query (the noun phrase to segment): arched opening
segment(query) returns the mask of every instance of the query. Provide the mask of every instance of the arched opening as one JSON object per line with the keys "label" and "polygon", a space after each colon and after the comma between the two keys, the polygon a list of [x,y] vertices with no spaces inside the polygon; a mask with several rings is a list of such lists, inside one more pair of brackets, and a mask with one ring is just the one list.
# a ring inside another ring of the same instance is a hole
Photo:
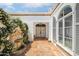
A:
{"label": "arched opening", "polygon": [[73,11],[72,10],[72,9],[70,5],[65,6],[61,11],[60,11],[58,19],[59,19],[68,14]]}
{"label": "arched opening", "polygon": [[58,33],[58,39],[59,43],[72,50],[72,10],[71,6],[68,5],[64,7],[60,12],[58,19],[58,25],[59,23],[58,29],[59,27],[58,31],[59,35]]}
{"label": "arched opening", "polygon": [[36,33],[35,38],[46,38],[46,25],[45,24],[39,23],[40,24],[36,24]]}
{"label": "arched opening", "polygon": [[45,27],[47,25],[43,24],[36,24],[36,27],[40,26],[41,27]]}

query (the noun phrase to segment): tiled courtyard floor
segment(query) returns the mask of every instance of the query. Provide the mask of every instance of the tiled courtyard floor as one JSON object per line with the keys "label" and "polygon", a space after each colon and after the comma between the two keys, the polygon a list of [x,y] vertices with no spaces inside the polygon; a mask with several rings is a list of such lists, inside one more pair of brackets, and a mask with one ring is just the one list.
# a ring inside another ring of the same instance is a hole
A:
{"label": "tiled courtyard floor", "polygon": [[68,55],[56,46],[50,42],[47,41],[49,40],[37,40],[33,41],[33,42],[30,49],[28,51],[25,55],[28,56],[64,56]]}

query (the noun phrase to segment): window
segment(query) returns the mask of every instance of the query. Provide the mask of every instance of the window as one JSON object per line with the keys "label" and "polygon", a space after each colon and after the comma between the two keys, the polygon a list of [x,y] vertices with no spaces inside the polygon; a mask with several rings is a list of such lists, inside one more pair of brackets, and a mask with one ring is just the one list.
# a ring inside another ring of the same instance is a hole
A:
{"label": "window", "polygon": [[72,26],[72,15],[65,18],[65,27],[69,27]]}
{"label": "window", "polygon": [[64,8],[64,15],[66,15],[71,12],[72,12],[72,10],[70,6],[69,5],[65,7]]}
{"label": "window", "polygon": [[71,15],[65,18],[65,46],[66,46],[71,49],[72,47],[72,15]]}
{"label": "window", "polygon": [[60,19],[61,18],[71,12],[72,12],[72,10],[70,6],[68,5],[66,6],[61,10],[58,18]]}
{"label": "window", "polygon": [[63,23],[62,19],[59,23],[59,42],[62,43],[63,43]]}
{"label": "window", "polygon": [[[59,21],[59,43],[61,43],[63,45],[64,42],[64,46],[70,49],[72,49],[72,14],[68,14],[71,12],[72,12],[72,10],[70,6],[68,5],[66,6],[61,10],[58,18],[59,19],[58,23]],[[66,17],[64,17],[65,15]],[[64,34],[63,32],[64,30]],[[66,15],[67,15],[68,16],[66,16]],[[64,22],[63,23],[63,21],[64,21]],[[64,37],[63,38],[63,36],[64,36]]]}

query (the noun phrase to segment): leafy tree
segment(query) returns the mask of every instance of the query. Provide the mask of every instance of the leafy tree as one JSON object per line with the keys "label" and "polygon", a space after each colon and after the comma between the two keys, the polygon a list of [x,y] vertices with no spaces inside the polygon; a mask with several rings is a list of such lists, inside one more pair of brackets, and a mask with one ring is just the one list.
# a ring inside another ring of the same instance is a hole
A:
{"label": "leafy tree", "polygon": [[0,21],[1,21],[4,26],[5,24],[5,27],[0,27],[0,46],[3,45],[4,47],[3,52],[2,50],[2,55],[9,55],[13,52],[12,51],[14,45],[11,41],[7,40],[7,36],[11,34],[12,32],[13,34],[13,31],[15,28],[19,26],[22,32],[23,32],[23,36],[22,40],[24,43],[25,44],[29,43],[28,42],[28,28],[27,24],[22,22],[19,18],[14,19],[10,19],[9,15],[2,9],[0,7]]}
{"label": "leafy tree", "polygon": [[13,45],[13,43],[8,40],[7,41],[7,36],[8,36],[10,32],[9,29],[8,31],[9,27],[7,27],[11,25],[9,23],[10,19],[7,13],[0,8],[0,20],[3,25],[5,25],[5,27],[0,27],[0,48],[2,44],[3,47],[4,45],[4,48],[2,52],[2,55],[7,55],[8,54],[9,55],[11,53]]}

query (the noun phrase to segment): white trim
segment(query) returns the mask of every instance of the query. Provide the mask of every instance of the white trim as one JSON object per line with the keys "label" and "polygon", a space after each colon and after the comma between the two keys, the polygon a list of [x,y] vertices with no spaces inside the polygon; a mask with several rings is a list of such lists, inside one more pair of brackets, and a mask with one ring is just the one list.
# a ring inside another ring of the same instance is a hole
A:
{"label": "white trim", "polygon": [[72,15],[72,12],[68,13],[69,14],[62,16],[64,17],[59,18],[59,20],[58,21],[62,19]]}
{"label": "white trim", "polygon": [[63,46],[65,46],[65,19],[63,17],[62,21],[63,19]]}
{"label": "white trim", "polygon": [[73,51],[72,51],[68,48],[63,46],[63,45],[59,43],[55,43],[58,45],[70,54],[73,55],[74,55]]}
{"label": "white trim", "polygon": [[73,26],[72,24],[73,28],[72,35],[73,39],[72,37],[73,40],[72,41],[72,50],[74,53],[75,56],[76,54],[75,55],[76,49],[76,5],[74,5],[72,16],[73,18],[72,17],[73,21]]}
{"label": "white trim", "polygon": [[79,23],[76,23],[76,25],[79,25]]}
{"label": "white trim", "polygon": [[66,37],[65,38],[73,40],[72,39],[71,37]]}
{"label": "white trim", "polygon": [[60,23],[57,22],[56,29],[56,33],[57,37],[56,38],[58,43],[59,41],[59,28],[58,24]]}
{"label": "white trim", "polygon": [[67,28],[72,28],[72,26],[66,26],[68,27],[64,27]]}

